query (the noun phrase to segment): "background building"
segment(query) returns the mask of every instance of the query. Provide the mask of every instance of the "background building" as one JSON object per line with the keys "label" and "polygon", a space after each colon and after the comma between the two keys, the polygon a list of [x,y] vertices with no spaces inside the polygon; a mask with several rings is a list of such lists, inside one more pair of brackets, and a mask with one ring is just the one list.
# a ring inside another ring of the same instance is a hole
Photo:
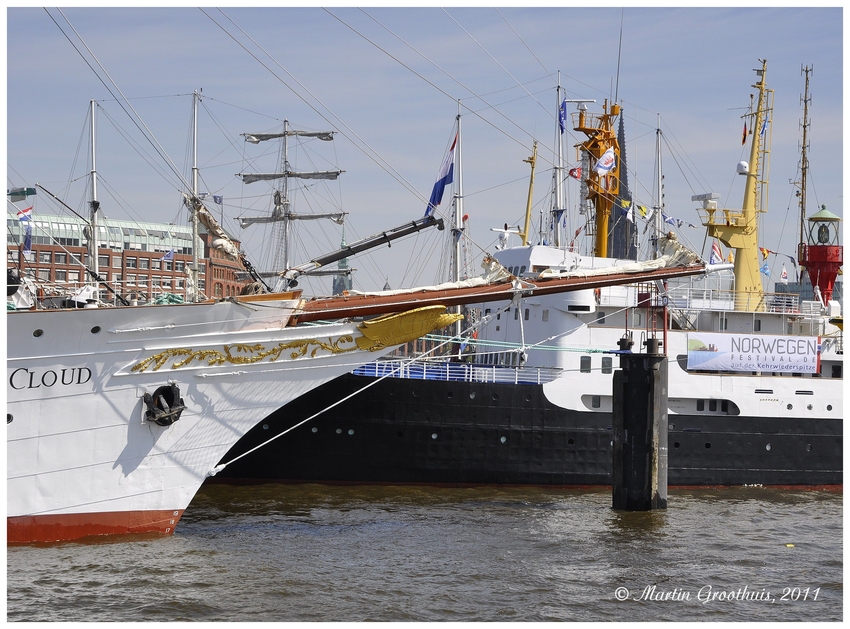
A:
{"label": "background building", "polygon": [[[112,290],[126,298],[146,302],[168,293],[187,298],[189,293],[187,269],[192,265],[193,247],[191,226],[159,223],[149,223],[101,218],[98,227],[98,272]],[[23,254],[24,234],[23,223],[11,212],[7,212],[7,267],[36,281],[45,296],[67,294],[85,285],[89,263],[87,248],[89,230],[87,222],[75,217],[36,214],[31,217],[31,253]],[[199,293],[207,297],[220,298],[238,295],[245,282],[237,281],[237,274],[244,269],[239,262],[227,259],[220,251],[210,248],[210,236],[202,225],[199,230]],[[101,285],[100,297],[104,301],[113,301],[116,297]],[[237,248],[241,244],[231,236]]]}

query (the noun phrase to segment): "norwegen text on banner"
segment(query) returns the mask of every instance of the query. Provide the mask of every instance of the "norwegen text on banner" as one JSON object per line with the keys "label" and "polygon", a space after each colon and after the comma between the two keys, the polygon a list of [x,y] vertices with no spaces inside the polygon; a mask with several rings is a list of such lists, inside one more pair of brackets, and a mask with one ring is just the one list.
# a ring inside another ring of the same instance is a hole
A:
{"label": "norwegen text on banner", "polygon": [[713,333],[688,333],[687,369],[705,371],[817,373],[819,364],[820,338],[770,335]]}

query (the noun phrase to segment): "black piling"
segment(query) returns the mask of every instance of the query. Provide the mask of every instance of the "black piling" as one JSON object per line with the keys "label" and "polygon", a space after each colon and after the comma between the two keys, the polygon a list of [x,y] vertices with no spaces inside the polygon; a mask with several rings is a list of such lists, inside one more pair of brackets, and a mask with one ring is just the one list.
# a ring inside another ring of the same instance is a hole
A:
{"label": "black piling", "polygon": [[[643,511],[667,508],[668,430],[667,399],[668,376],[666,355],[660,353],[659,339],[646,340],[647,354],[620,353],[620,369],[615,371],[613,381],[613,422],[614,436],[613,459],[613,508],[631,511]],[[620,350],[629,350],[634,343],[630,339],[620,339]]]}

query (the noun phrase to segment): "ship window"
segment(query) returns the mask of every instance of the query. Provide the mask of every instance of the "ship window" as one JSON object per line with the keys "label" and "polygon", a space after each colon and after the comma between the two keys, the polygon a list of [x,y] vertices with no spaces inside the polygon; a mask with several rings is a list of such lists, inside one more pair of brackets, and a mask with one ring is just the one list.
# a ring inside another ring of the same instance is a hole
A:
{"label": "ship window", "polygon": [[773,394],[773,390],[771,389],[755,389],[754,393],[759,394]]}
{"label": "ship window", "polygon": [[544,309],[542,312],[542,321],[544,322],[548,322],[549,317],[549,313],[548,309]]}
{"label": "ship window", "polygon": [[599,311],[597,314],[596,323],[599,324],[604,324],[605,322],[606,313],[603,311]]}
{"label": "ship window", "polygon": [[519,316],[519,308],[515,308],[514,313],[514,320],[518,320]]}
{"label": "ship window", "polygon": [[529,319],[529,310],[527,307],[524,311],[524,320],[528,321]]}
{"label": "ship window", "polygon": [[642,314],[639,312],[633,312],[633,325],[638,326],[642,325]]}
{"label": "ship window", "polygon": [[488,308],[486,309],[485,310],[485,316],[490,315],[491,311],[492,310]]}
{"label": "ship window", "polygon": [[609,356],[602,358],[602,373],[607,374],[612,373],[613,369],[613,358]]}
{"label": "ship window", "polygon": [[709,401],[709,411],[714,412],[718,411],[717,410],[717,400],[713,399]]}
{"label": "ship window", "polygon": [[591,407],[594,408],[600,408],[601,406],[601,396],[595,395],[591,397]]}
{"label": "ship window", "polygon": [[524,264],[520,269],[520,274],[521,274],[525,273],[526,269],[526,267]]}
{"label": "ship window", "polygon": [[701,399],[696,401],[696,407],[697,411],[704,411],[704,400]]}
{"label": "ship window", "polygon": [[591,356],[580,356],[580,372],[585,373],[590,373],[591,369]]}
{"label": "ship window", "polygon": [[724,414],[729,412],[729,404],[728,400],[722,400],[721,403],[721,410]]}
{"label": "ship window", "polygon": [[497,320],[500,320],[500,314],[502,313],[497,313]]}
{"label": "ship window", "polygon": [[721,321],[721,329],[723,330],[727,330],[728,328],[728,319],[724,318]]}
{"label": "ship window", "polygon": [[832,365],[832,378],[842,378],[842,365]]}
{"label": "ship window", "polygon": [[757,332],[761,331],[761,320],[759,319],[755,319],[753,329],[756,333]]}

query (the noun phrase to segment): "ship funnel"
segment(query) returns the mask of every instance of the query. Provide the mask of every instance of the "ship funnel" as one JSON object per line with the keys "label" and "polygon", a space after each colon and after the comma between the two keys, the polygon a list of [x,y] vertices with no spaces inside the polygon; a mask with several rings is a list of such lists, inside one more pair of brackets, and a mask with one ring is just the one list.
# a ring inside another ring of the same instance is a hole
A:
{"label": "ship funnel", "polygon": [[749,175],[749,167],[747,161],[740,161],[737,166],[737,173],[740,175]]}

